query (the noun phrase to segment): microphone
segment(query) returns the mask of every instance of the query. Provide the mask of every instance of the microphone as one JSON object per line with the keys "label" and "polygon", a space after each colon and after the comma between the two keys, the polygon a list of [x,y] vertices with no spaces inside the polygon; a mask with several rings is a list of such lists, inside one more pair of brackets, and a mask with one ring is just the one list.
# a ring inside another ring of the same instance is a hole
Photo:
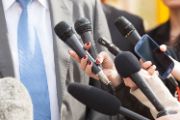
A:
{"label": "microphone", "polygon": [[[86,18],[82,18],[78,20],[77,20],[74,25],[76,32],[80,35],[82,39],[84,44],[86,43],[90,43],[92,44],[91,40],[93,40],[92,26],[90,21]],[[95,58],[97,54],[97,50],[95,48],[93,44],[92,46],[89,50],[89,51],[93,57],[94,58]]]}
{"label": "microphone", "polygon": [[98,40],[98,43],[104,46],[115,56],[116,56],[123,51],[121,51],[121,50],[112,43],[108,42],[104,37],[100,37]]}
{"label": "microphone", "polygon": [[138,42],[137,41],[141,39],[141,37],[136,29],[130,21],[128,20],[123,16],[120,17],[119,16],[115,22],[115,25],[120,33],[128,40],[130,41],[133,46],[136,46],[134,45]]}
{"label": "microphone", "polygon": [[165,109],[160,102],[160,101],[154,93],[150,86],[147,83],[141,76],[139,73],[139,72],[141,68],[139,64],[139,62],[137,58],[131,53],[127,51],[128,52],[123,52],[116,57],[115,60],[115,65],[118,72],[121,76],[125,78],[126,77],[130,77],[136,84],[141,90],[144,94],[150,101],[154,106],[158,112],[159,112],[157,117],[160,117],[169,114]]}
{"label": "microphone", "polygon": [[104,74],[102,70],[99,66],[95,64],[95,60],[94,59],[88,52],[84,50],[82,45],[78,39],[76,35],[72,29],[66,22],[63,21],[61,22],[60,23],[56,25],[54,29],[56,34],[57,34],[59,38],[69,46],[77,53],[80,58],[82,58],[87,55],[88,56],[88,60],[92,62],[93,63],[92,70],[97,76],[98,74],[99,79],[106,85],[110,85],[111,83],[108,79],[106,75]]}
{"label": "microphone", "polygon": [[121,105],[120,101],[114,96],[100,89],[96,88],[92,86],[84,85],[76,83],[70,83],[68,87],[68,92],[79,101],[84,104],[88,107],[93,109],[104,114],[111,115],[115,115],[121,113],[121,114],[131,118],[135,120],[150,120],[138,114],[123,107]]}
{"label": "microphone", "polygon": [[31,98],[28,92],[24,86],[21,82],[20,80],[17,80],[13,78],[7,77],[8,78],[4,78],[0,79],[0,119],[7,120],[33,120],[33,109],[32,105]]}
{"label": "microphone", "polygon": [[[125,17],[122,16],[120,17],[115,21],[115,25],[119,31],[126,39],[130,41],[133,46],[135,46],[138,41],[141,40],[141,36],[140,35],[136,29],[130,21],[125,18]],[[172,76],[171,74],[167,79],[169,80],[174,87],[177,87],[177,82]]]}

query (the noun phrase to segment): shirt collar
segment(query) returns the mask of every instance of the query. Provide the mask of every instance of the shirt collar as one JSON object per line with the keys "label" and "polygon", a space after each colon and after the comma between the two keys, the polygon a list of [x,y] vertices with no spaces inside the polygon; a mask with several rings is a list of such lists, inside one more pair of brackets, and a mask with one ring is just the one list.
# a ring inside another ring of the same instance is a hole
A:
{"label": "shirt collar", "polygon": [[3,0],[4,8],[5,11],[11,7],[16,1],[17,0]]}
{"label": "shirt collar", "polygon": [[[4,5],[4,9],[5,11],[9,9],[16,1],[17,0],[3,0]],[[48,5],[47,0],[35,0],[37,1],[43,6],[47,9],[48,9]]]}

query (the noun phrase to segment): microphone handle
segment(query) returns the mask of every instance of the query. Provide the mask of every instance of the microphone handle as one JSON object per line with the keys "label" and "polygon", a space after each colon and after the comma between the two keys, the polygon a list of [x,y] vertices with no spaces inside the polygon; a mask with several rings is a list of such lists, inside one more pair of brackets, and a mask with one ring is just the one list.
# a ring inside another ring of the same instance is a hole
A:
{"label": "microphone handle", "polygon": [[93,63],[92,70],[93,73],[99,76],[99,78],[103,83],[107,85],[111,83],[103,72],[101,68],[99,67],[101,66],[96,65],[94,58],[86,51],[84,50],[82,45],[74,33],[71,37],[68,37],[70,38],[66,40],[66,43],[77,53],[80,58],[82,58],[87,55],[88,56],[88,60],[92,62]]}
{"label": "microphone handle", "polygon": [[84,44],[87,43],[91,43],[91,48],[88,50],[91,54],[93,58],[96,58],[97,54],[97,51],[94,44],[90,41],[93,40],[93,35],[91,31],[86,31],[88,32],[84,32],[84,33],[80,35],[82,39]]}
{"label": "microphone handle", "polygon": [[127,34],[126,34],[125,38],[129,40],[132,45],[135,46],[136,44],[141,38],[140,34],[138,33],[136,29],[134,29],[131,31]]}
{"label": "microphone handle", "polygon": [[75,35],[73,35],[68,39],[67,38],[66,43],[77,53],[80,58],[82,58],[87,55],[88,56],[88,60],[92,62],[93,64],[92,69],[94,73],[95,74],[99,73],[101,70],[101,68],[95,64],[95,61],[93,57],[86,51],[84,49],[82,45],[78,39]]}
{"label": "microphone handle", "polygon": [[161,116],[167,115],[168,113],[160,102],[160,101],[154,93],[153,90],[151,90],[150,86],[146,83],[147,82],[143,80],[138,73],[134,73],[136,74],[133,74],[130,76],[131,78],[141,90],[144,94],[150,101],[154,106],[159,113],[161,113]]}
{"label": "microphone handle", "polygon": [[110,43],[106,40],[104,39],[106,38],[101,37],[98,39],[98,43],[104,46],[115,56],[117,56],[120,52],[121,54],[121,50],[116,46],[112,43]]}
{"label": "microphone handle", "polygon": [[119,113],[128,117],[135,120],[151,120],[141,115],[134,112],[123,107],[120,107],[119,109]]}
{"label": "microphone handle", "polygon": [[120,48],[118,48],[113,44],[109,44],[109,46],[106,46],[111,53],[115,56],[116,56],[120,53],[122,52],[118,49]]}

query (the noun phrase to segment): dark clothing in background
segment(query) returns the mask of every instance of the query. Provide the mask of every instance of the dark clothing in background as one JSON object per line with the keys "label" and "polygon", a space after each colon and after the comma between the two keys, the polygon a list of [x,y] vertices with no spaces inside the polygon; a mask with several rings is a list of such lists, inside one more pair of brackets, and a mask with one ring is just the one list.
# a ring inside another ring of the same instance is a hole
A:
{"label": "dark clothing in background", "polygon": [[[114,23],[116,19],[120,16],[124,16],[125,17],[134,25],[137,30],[141,35],[144,34],[145,31],[143,25],[143,20],[136,16],[120,10],[108,5],[103,4],[103,9],[105,13],[109,28],[113,43],[122,50],[125,51],[129,50],[129,51],[133,52],[134,45],[133,47],[132,44],[122,36],[115,26]],[[122,83],[119,87],[118,91],[116,94],[118,98],[119,98],[122,103],[122,107],[123,106],[129,109],[142,115],[151,119],[153,119],[150,112],[149,113],[149,109],[138,101],[134,96],[129,93],[129,88],[128,88],[123,84]],[[126,117],[124,118],[127,120],[131,120],[130,118]],[[120,118],[120,120],[123,120],[123,118]]]}
{"label": "dark clothing in background", "polygon": [[170,37],[170,26],[171,28],[170,23],[168,20],[167,22],[159,26],[154,29],[152,29],[152,30],[148,32],[149,36],[151,36],[159,45],[164,44],[166,44],[168,47],[170,51],[168,51],[172,57],[178,61],[180,61],[180,52],[179,48],[180,44],[179,46],[180,42],[180,37],[177,38],[177,40],[173,46],[170,46],[168,45]]}
{"label": "dark clothing in background", "polygon": [[124,11],[120,10],[108,5],[103,5],[103,9],[105,13],[109,28],[113,43],[120,48],[120,49],[125,51],[128,50],[132,51],[134,47],[134,46],[131,45],[130,41],[126,40],[120,33],[117,29],[115,25],[114,24],[115,21],[118,17],[123,16],[127,18],[135,27],[140,34],[141,35],[143,35],[145,32],[142,19],[140,17],[136,16]]}
{"label": "dark clothing in background", "polygon": [[147,32],[149,36],[153,38],[159,45],[164,44],[168,44],[168,42],[170,38],[170,23],[168,20],[167,22],[153,29],[148,32]]}
{"label": "dark clothing in background", "polygon": [[[167,22],[153,29],[148,32],[147,32],[149,36],[153,38],[159,45],[164,44],[166,44],[168,47],[168,51],[166,52],[176,60],[180,62],[180,37],[177,38],[177,40],[173,46],[169,46],[170,34],[170,21],[167,21]],[[175,88],[166,78],[164,81],[163,79],[163,81],[173,95],[174,95],[176,89]]]}

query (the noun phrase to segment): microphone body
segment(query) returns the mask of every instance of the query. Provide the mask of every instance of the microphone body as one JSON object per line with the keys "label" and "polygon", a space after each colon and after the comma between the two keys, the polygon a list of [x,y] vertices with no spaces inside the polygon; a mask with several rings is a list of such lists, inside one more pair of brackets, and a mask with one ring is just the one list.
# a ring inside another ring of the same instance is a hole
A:
{"label": "microphone body", "polygon": [[71,83],[68,87],[68,92],[74,97],[82,103],[91,108],[96,110],[96,111],[100,112],[104,114],[111,115],[115,115],[121,113],[121,114],[129,117],[135,120],[150,120],[138,114],[123,107],[121,105],[120,101],[114,96],[100,89],[96,88],[92,86],[84,85],[76,83]]}
{"label": "microphone body", "polygon": [[96,58],[97,54],[97,51],[91,41],[92,39],[93,41],[93,36],[91,31],[87,31],[80,34],[79,32],[79,36],[80,35],[82,39],[84,44],[89,43],[91,43],[91,47],[88,51],[90,52],[92,57],[95,58]]}
{"label": "microphone body", "polygon": [[123,51],[121,51],[121,50],[112,43],[108,42],[105,38],[101,37],[98,39],[98,43],[104,46],[115,56],[116,56]]}
{"label": "microphone body", "polygon": [[82,45],[78,39],[77,38],[75,34],[74,33],[71,37],[66,40],[66,43],[77,53],[80,58],[82,58],[86,55],[88,56],[88,60],[92,62],[93,64],[92,69],[93,73],[98,75],[99,79],[105,84],[107,85],[111,83],[110,82],[106,76],[104,74],[101,68],[99,67],[101,66],[96,65],[95,62],[94,58],[87,52],[84,50]]}
{"label": "microphone body", "polygon": [[134,30],[133,28],[133,31],[126,35],[125,38],[130,41],[133,46],[135,46],[137,42],[141,39],[141,37],[135,28]]}
{"label": "microphone body", "polygon": [[133,24],[124,17],[123,16],[119,17],[115,22],[115,25],[120,33],[128,40],[129,40],[132,45],[135,46],[137,42],[141,39],[141,37],[137,30],[136,29],[133,25],[131,25]]}
{"label": "microphone body", "polygon": [[141,68],[137,59],[132,53],[128,52],[122,52],[122,53],[118,55],[115,59],[115,65],[118,72],[122,77],[127,78],[125,77],[130,77],[136,84],[141,90],[144,94],[150,101],[154,106],[159,113],[157,117],[163,116],[169,114],[165,109],[163,105],[162,105],[160,101],[151,88],[139,73],[139,72]]}
{"label": "microphone body", "polygon": [[141,76],[139,73],[133,73],[135,74],[131,74],[130,77],[136,84],[141,90],[145,95],[151,102],[159,112],[161,115],[166,115],[168,114],[164,107],[160,102],[160,101],[154,93],[152,89],[151,88],[147,83]]}
{"label": "microphone body", "polygon": [[[141,40],[141,36],[140,35],[136,29],[130,21],[129,21],[124,17],[123,16],[119,17],[115,22],[115,25],[120,33],[128,40],[129,40],[132,45],[135,46],[138,41]],[[177,82],[172,76],[168,78],[168,79],[174,87],[177,87]]]}
{"label": "microphone body", "polygon": [[92,62],[93,63],[92,70],[94,74],[98,75],[99,78],[104,84],[109,85],[111,83],[103,72],[101,68],[99,67],[101,66],[96,65],[95,62],[94,58],[86,51],[84,49],[82,45],[78,39],[76,35],[73,31],[71,27],[64,22],[62,22],[57,25],[56,24],[55,31],[56,33],[59,37],[62,40],[77,53],[80,58],[82,58],[87,55],[88,56],[88,60]]}
{"label": "microphone body", "polygon": [[28,92],[24,86],[21,82],[20,80],[17,80],[13,78],[7,77],[9,78],[4,78],[0,79],[0,119],[7,120],[33,120],[33,107],[32,103],[31,98]]}
{"label": "microphone body", "polygon": [[87,31],[82,33],[80,33],[82,34],[78,33],[81,37],[84,43],[92,42],[90,41],[94,39],[93,38],[92,31]]}
{"label": "microphone body", "polygon": [[95,38],[93,38],[92,27],[91,22],[86,18],[82,18],[78,20],[77,20],[74,25],[76,32],[80,35],[82,39],[84,44],[87,43],[91,43],[92,46],[91,47],[88,51],[90,52],[93,58],[96,58],[97,52],[97,50],[96,50],[94,45],[93,45],[91,41]]}

